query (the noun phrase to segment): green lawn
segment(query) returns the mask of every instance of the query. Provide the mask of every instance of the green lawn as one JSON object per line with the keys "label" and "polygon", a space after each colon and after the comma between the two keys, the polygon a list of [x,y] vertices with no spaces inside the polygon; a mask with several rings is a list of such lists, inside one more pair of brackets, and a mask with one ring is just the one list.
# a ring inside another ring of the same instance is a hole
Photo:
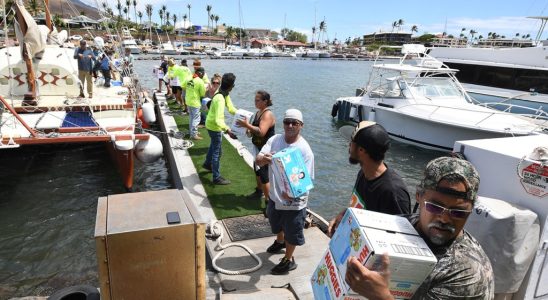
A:
{"label": "green lawn", "polygon": [[[210,138],[205,128],[200,128],[199,132],[203,140],[194,141],[194,146],[188,149],[190,155],[217,218],[221,219],[255,214],[259,214],[264,206],[261,199],[249,196],[255,191],[256,181],[254,172],[246,163],[231,144],[223,138],[221,162],[220,171],[222,176],[230,180],[232,184],[226,185],[214,185],[212,182],[212,174],[201,167],[205,160],[210,142]],[[187,133],[189,132],[189,119],[188,115],[175,114],[174,117],[180,131]],[[176,111],[180,110],[179,106],[171,103],[169,106],[172,111]],[[190,138],[185,135],[185,139]]]}

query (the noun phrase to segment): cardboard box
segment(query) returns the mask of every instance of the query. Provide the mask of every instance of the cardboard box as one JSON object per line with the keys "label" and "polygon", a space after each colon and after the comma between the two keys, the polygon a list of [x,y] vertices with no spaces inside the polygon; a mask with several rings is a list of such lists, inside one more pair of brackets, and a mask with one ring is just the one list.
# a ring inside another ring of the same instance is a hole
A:
{"label": "cardboard box", "polygon": [[[347,261],[352,255],[369,269],[378,271],[383,253],[389,253],[391,278],[389,286],[391,294],[398,298],[411,298],[416,290],[435,267],[437,260],[427,245],[406,218],[353,208],[348,208],[329,244],[330,250],[341,278],[345,277],[347,266]],[[351,293],[350,287],[342,280],[343,293]]]}
{"label": "cardboard box", "polygon": [[234,116],[230,127],[232,132],[237,135],[245,135],[246,133],[247,128],[237,125],[236,122],[238,120],[242,120],[247,119],[251,124],[251,119],[254,114],[254,113],[242,109],[238,109],[235,114]]}
{"label": "cardboard box", "polygon": [[342,285],[345,279],[341,277],[335,265],[332,253],[328,248],[322,257],[322,258],[314,272],[311,278],[311,283],[314,296],[314,299],[319,300],[323,300],[342,299],[346,300],[357,299],[366,299],[358,295],[349,294],[344,292]]}
{"label": "cardboard box", "polygon": [[295,198],[301,196],[313,188],[313,183],[304,161],[302,154],[298,148],[292,147],[288,147],[276,153],[272,156],[273,164],[272,162],[275,178],[289,196]]}

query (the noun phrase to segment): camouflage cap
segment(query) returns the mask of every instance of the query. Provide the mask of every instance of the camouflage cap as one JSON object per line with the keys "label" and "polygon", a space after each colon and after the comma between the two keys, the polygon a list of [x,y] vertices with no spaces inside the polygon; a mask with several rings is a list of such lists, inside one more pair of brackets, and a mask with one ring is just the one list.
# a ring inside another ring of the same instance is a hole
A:
{"label": "camouflage cap", "polygon": [[[449,157],[439,157],[429,162],[426,167],[425,171],[425,175],[419,186],[420,188],[425,189],[435,190],[442,193],[461,197],[470,200],[475,201],[477,197],[477,192],[479,187],[480,179],[479,174],[471,163],[465,160]],[[438,188],[438,183],[448,175],[459,175],[463,180],[467,188],[467,192],[463,193],[449,189]]]}

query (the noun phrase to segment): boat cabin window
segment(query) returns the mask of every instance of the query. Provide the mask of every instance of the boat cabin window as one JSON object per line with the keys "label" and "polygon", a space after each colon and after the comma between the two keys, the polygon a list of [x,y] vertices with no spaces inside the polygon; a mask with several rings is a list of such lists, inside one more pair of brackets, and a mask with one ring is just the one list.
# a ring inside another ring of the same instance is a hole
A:
{"label": "boat cabin window", "polygon": [[8,85],[9,82],[7,78],[3,77],[1,78],[0,79],[0,84],[3,85]]}
{"label": "boat cabin window", "polygon": [[57,76],[60,75],[60,70],[57,68],[52,68],[51,75]]}
{"label": "boat cabin window", "polygon": [[430,98],[450,97],[461,96],[462,94],[460,90],[450,78],[442,77],[429,77],[427,78],[417,78],[409,88],[413,93],[417,97],[424,96]]}
{"label": "boat cabin window", "polygon": [[22,73],[21,69],[16,67],[17,68],[13,68],[13,74],[17,76],[17,75],[21,75]]}

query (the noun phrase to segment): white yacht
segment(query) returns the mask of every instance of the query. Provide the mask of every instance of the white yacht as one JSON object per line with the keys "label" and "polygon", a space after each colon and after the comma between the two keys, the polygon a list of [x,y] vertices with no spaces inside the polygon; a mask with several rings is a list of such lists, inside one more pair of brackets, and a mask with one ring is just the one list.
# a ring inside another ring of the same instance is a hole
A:
{"label": "white yacht", "polygon": [[172,43],[170,42],[168,42],[160,44],[161,54],[168,55],[178,55],[179,53],[177,49],[173,47]]}
{"label": "white yacht", "polygon": [[141,50],[138,46],[134,38],[132,37],[130,32],[128,28],[124,27],[123,29],[122,27],[122,47],[125,52],[125,49],[130,49],[130,53],[133,54],[140,54]]}
{"label": "white yacht", "polygon": [[421,45],[405,45],[403,46],[385,46],[392,48],[400,48],[403,56],[398,63],[381,63],[375,62],[371,69],[371,75],[362,96],[338,98],[332,110],[332,116],[343,122],[358,122],[364,120],[374,121],[384,126],[393,139],[430,149],[450,151],[455,141],[510,136],[520,136],[536,134],[542,131],[544,122],[492,109],[474,104],[455,76],[457,70],[449,68],[426,53],[426,48]]}

